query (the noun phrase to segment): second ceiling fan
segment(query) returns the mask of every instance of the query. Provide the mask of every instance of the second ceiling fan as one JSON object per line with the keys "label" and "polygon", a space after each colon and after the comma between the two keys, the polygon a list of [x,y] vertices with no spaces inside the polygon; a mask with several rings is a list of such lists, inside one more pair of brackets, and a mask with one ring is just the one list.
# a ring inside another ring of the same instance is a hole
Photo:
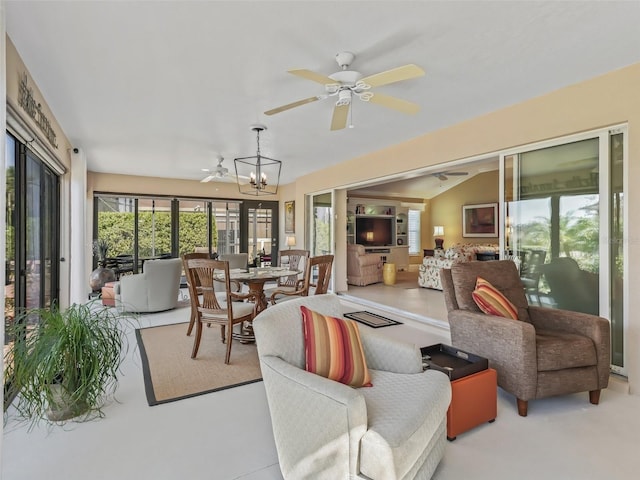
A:
{"label": "second ceiling fan", "polygon": [[325,85],[325,93],[300,100],[266,111],[265,115],[272,115],[319,100],[334,96],[337,97],[332,117],[331,130],[339,130],[346,127],[350,106],[354,97],[408,114],[416,114],[419,110],[419,106],[408,101],[391,96],[371,91],[372,87],[377,87],[422,76],[426,73],[419,67],[413,64],[409,64],[376,74],[364,77],[361,73],[348,69],[355,58],[354,54],[350,52],[341,52],[336,55],[336,61],[342,70],[328,76],[304,69],[289,70],[290,74]]}

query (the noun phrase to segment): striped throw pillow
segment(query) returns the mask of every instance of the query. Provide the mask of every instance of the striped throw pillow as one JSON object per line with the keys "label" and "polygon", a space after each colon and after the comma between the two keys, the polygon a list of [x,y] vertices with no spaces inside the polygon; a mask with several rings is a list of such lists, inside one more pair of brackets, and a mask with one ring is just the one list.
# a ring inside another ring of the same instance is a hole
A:
{"label": "striped throw pillow", "polygon": [[517,308],[498,290],[489,282],[479,276],[476,281],[476,287],[472,294],[473,299],[480,309],[482,311],[487,314],[518,320],[518,315]]}
{"label": "striped throw pillow", "polygon": [[311,310],[304,306],[301,307],[305,341],[306,370],[338,382],[354,387],[372,386],[370,377],[361,343],[358,326],[354,321],[327,316]]}

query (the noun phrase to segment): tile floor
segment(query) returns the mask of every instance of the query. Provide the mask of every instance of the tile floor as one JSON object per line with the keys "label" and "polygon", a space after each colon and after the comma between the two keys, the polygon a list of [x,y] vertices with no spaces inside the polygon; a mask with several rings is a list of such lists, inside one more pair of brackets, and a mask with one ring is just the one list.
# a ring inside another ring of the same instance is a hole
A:
{"label": "tile floor", "polygon": [[[130,479],[175,480],[183,478],[217,480],[281,480],[264,389],[262,382],[149,408],[145,399],[139,353],[132,332],[130,344],[116,401],[106,407],[104,420],[51,429],[41,427],[30,432],[10,419],[5,421],[1,471],[3,480],[97,480]],[[528,418],[518,417],[513,397],[499,390],[497,420],[460,435],[454,442],[448,443],[444,458],[433,477],[437,480],[481,479],[568,479],[637,478],[640,462],[637,448],[640,442],[640,397],[624,394],[625,383],[616,381],[603,393],[599,407],[589,405],[586,393],[532,402]],[[407,316],[394,315],[405,324],[378,329],[378,333],[425,345],[448,340],[448,330],[439,321],[432,324],[417,321],[412,313]],[[140,317],[140,327],[187,321],[190,312],[187,307]],[[355,302],[351,297],[343,297],[345,311],[368,310],[389,316],[388,312]],[[400,289],[404,293],[393,292],[389,298],[403,297],[404,306],[418,302],[411,292]]]}

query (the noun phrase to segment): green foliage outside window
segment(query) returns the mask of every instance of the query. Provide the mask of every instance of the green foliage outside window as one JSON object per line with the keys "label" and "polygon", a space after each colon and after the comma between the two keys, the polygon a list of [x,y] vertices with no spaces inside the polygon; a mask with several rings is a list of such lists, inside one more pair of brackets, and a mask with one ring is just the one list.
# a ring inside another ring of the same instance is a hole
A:
{"label": "green foliage outside window", "polygon": [[[114,256],[122,254],[134,254],[134,212],[98,212],[98,238],[106,240],[109,244],[109,255]],[[152,250],[157,255],[171,252],[171,212],[158,212],[154,214],[144,211],[139,213],[139,247],[138,256],[152,256]],[[188,212],[179,212],[179,254],[194,252],[196,247],[207,247],[207,218],[205,214]],[[217,245],[217,231],[214,219],[213,226],[213,237],[214,251]]]}

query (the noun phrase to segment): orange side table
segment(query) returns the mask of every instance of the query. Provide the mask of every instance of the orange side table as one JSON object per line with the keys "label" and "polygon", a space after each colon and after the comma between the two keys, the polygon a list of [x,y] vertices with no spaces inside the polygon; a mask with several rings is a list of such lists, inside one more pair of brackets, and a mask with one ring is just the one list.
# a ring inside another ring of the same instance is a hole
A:
{"label": "orange side table", "polygon": [[465,432],[485,422],[493,422],[497,415],[497,372],[490,368],[473,374],[451,381],[452,395],[451,403],[447,412],[447,439],[453,442],[458,434]]}

